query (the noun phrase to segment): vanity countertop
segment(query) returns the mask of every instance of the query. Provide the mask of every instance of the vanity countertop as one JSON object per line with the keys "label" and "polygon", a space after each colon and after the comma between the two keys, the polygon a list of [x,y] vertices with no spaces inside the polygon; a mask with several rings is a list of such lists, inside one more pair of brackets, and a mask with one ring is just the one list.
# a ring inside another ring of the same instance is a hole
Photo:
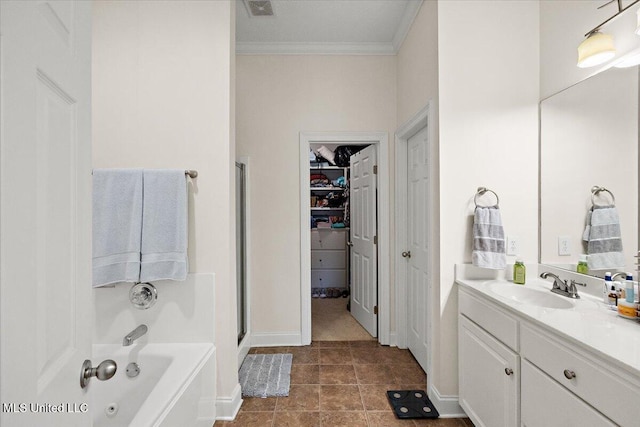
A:
{"label": "vanity countertop", "polygon": [[[552,282],[536,278],[527,278],[526,285],[518,285],[503,279],[472,279],[456,278],[458,285],[471,293],[485,298],[505,309],[543,328],[565,337],[568,343],[583,347],[598,354],[613,364],[634,374],[640,376],[640,321],[621,318],[600,299],[582,292],[580,299],[575,300],[551,293]],[[571,301],[574,306],[566,309],[557,309],[542,307],[522,302],[501,295],[492,290],[496,282],[502,282],[500,286],[512,286],[544,291],[558,298]]]}

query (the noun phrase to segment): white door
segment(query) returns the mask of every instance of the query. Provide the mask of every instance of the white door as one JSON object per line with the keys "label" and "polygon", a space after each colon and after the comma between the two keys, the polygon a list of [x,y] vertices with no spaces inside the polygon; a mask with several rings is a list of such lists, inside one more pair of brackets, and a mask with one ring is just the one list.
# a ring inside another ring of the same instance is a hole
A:
{"label": "white door", "polygon": [[351,215],[350,220],[351,246],[351,312],[354,317],[373,337],[377,337],[377,316],[376,312],[377,298],[377,249],[376,245],[377,223],[377,213],[376,209],[377,199],[376,177],[374,170],[376,163],[376,153],[374,144],[350,157],[350,201]]}
{"label": "white door", "polygon": [[0,201],[0,294],[1,356],[0,419],[2,426],[92,426],[87,389],[81,390],[79,383],[81,365],[91,354],[92,314],[91,281],[91,41],[91,3],[86,1],[4,1],[0,1],[1,84]]}
{"label": "white door", "polygon": [[421,366],[427,373],[428,357],[427,337],[428,307],[427,301],[428,273],[428,211],[427,207],[428,177],[428,170],[427,143],[428,131],[426,127],[408,139],[407,163],[407,241],[409,245],[403,254],[408,263],[407,270],[407,346]]}

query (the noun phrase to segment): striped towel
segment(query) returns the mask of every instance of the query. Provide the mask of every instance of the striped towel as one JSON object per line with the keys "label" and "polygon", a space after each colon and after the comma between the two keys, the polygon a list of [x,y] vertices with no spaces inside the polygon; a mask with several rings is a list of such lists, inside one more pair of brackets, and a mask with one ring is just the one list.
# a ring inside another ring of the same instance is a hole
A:
{"label": "striped towel", "polygon": [[624,269],[625,265],[625,260],[622,251],[622,243],[619,219],[619,215],[614,205],[608,206],[595,206],[591,208],[587,214],[587,224],[583,236],[583,240],[587,242],[587,261],[590,270],[613,269]]}
{"label": "striped towel", "polygon": [[472,262],[474,266],[492,269],[504,269],[506,266],[506,261],[504,233],[501,216],[498,206],[490,207],[476,207],[474,217],[473,234],[474,240],[473,245]]}

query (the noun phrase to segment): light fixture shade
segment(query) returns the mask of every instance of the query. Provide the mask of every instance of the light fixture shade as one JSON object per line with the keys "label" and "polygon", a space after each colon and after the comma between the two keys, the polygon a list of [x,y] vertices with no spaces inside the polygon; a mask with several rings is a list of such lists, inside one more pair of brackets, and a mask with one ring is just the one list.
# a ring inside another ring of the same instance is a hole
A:
{"label": "light fixture shade", "polygon": [[612,35],[605,34],[597,31],[588,36],[578,47],[578,61],[577,66],[581,68],[586,68],[596,66],[608,61],[614,57],[616,52]]}

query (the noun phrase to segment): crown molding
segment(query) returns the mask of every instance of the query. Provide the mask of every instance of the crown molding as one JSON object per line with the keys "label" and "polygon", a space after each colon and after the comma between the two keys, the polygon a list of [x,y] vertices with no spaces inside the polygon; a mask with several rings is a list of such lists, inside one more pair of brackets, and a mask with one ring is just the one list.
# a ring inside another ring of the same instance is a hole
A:
{"label": "crown molding", "polygon": [[398,52],[408,34],[413,23],[423,3],[423,0],[417,1],[409,1],[406,6],[404,14],[392,41],[392,44],[396,53]]}
{"label": "crown molding", "polygon": [[271,42],[236,42],[236,54],[241,55],[395,55],[397,52],[392,43],[323,43]]}
{"label": "crown molding", "polygon": [[396,55],[403,43],[422,5],[424,0],[411,0],[406,5],[403,16],[391,42],[374,42],[356,43],[346,42],[342,43],[306,42],[236,42],[236,54],[241,55]]}

